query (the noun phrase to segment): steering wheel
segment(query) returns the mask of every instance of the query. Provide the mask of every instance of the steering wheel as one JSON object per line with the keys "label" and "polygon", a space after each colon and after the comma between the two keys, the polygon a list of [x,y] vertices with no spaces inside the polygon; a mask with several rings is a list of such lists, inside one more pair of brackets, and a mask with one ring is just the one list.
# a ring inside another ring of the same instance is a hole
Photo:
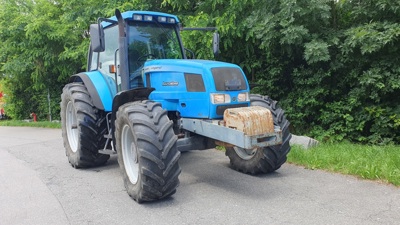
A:
{"label": "steering wheel", "polygon": [[147,61],[147,58],[151,56],[152,58],[157,59],[157,57],[153,54],[145,54],[143,55],[137,58],[139,59],[136,60],[136,64],[139,65],[141,65],[140,61],[141,62],[146,60],[144,59],[145,57]]}

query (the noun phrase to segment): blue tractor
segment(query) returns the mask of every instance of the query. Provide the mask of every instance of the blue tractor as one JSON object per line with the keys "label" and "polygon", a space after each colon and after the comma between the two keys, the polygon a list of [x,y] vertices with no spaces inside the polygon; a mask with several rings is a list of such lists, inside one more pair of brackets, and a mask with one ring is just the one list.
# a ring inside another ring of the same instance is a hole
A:
{"label": "blue tractor", "polygon": [[[277,106],[277,102],[266,96],[250,94],[250,87],[245,75],[239,66],[224,62],[188,59],[180,37],[182,27],[178,18],[169,14],[147,11],[130,11],[122,13],[116,9],[115,16],[107,19],[101,17],[97,24],[90,25],[90,35],[91,43],[89,49],[87,71],[73,75],[63,89],[61,104],[62,134],[69,163],[76,168],[99,166],[107,162],[111,154],[117,154],[119,164],[127,192],[137,202],[158,200],[174,194],[179,183],[178,175],[182,172],[178,162],[182,151],[211,149],[217,146],[224,146],[233,169],[250,174],[267,173],[277,170],[286,160],[286,156],[290,150],[289,142],[291,135],[288,130],[289,124],[282,109]],[[218,50],[218,34],[214,33],[213,46],[215,54]]]}

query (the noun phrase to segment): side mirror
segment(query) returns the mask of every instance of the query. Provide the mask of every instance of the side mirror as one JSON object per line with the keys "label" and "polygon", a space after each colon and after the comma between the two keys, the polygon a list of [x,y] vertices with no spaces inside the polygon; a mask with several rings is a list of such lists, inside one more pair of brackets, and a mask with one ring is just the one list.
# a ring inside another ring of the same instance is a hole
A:
{"label": "side mirror", "polygon": [[215,58],[218,55],[219,51],[219,41],[220,43],[219,35],[216,31],[213,35],[213,53]]}
{"label": "side mirror", "polygon": [[91,24],[90,27],[90,32],[91,48],[93,52],[102,52],[105,50],[104,31],[101,25],[99,24]]}

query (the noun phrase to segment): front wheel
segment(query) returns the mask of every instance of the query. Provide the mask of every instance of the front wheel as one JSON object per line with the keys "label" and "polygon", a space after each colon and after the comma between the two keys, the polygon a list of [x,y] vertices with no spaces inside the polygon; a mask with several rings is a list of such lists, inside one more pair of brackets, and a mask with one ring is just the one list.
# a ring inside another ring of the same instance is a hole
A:
{"label": "front wheel", "polygon": [[276,105],[278,103],[267,96],[255,95],[250,95],[251,106],[260,106],[269,109],[273,116],[273,121],[275,126],[280,126],[282,133],[282,144],[278,145],[261,148],[245,149],[238,147],[226,147],[226,155],[229,157],[231,165],[236,170],[251,174],[266,173],[272,172],[280,168],[282,164],[286,162],[287,156],[290,150],[289,142],[291,138],[291,135],[289,131],[289,122],[286,118],[282,109]]}
{"label": "front wheel", "polygon": [[178,161],[180,157],[180,153],[177,149],[176,143],[178,137],[174,134],[172,121],[167,117],[167,111],[163,110],[160,104],[150,101],[128,103],[120,107],[117,113],[117,118],[115,124],[116,148],[118,155],[118,160],[123,178],[125,187],[129,195],[137,202],[150,201],[161,199],[174,194],[179,183],[178,177],[181,171]]}
{"label": "front wheel", "polygon": [[61,118],[63,143],[66,151],[66,154],[71,165],[76,168],[98,166],[106,163],[110,156],[98,153],[98,150],[104,147],[105,143],[104,135],[107,131],[107,127],[104,112],[96,109],[86,87],[81,83],[70,83],[65,86],[62,93],[60,106],[61,108],[60,114]]}

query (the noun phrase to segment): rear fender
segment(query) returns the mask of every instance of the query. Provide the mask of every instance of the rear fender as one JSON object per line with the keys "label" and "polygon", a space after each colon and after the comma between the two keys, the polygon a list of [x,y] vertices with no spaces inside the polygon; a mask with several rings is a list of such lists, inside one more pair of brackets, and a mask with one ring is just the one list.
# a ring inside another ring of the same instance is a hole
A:
{"label": "rear fender", "polygon": [[69,81],[72,82],[83,82],[87,89],[92,99],[94,106],[98,109],[103,110],[107,112],[112,112],[112,106],[113,98],[116,94],[116,88],[114,80],[110,77],[104,76],[98,71],[93,71],[91,72],[86,72],[77,74],[72,76]]}

